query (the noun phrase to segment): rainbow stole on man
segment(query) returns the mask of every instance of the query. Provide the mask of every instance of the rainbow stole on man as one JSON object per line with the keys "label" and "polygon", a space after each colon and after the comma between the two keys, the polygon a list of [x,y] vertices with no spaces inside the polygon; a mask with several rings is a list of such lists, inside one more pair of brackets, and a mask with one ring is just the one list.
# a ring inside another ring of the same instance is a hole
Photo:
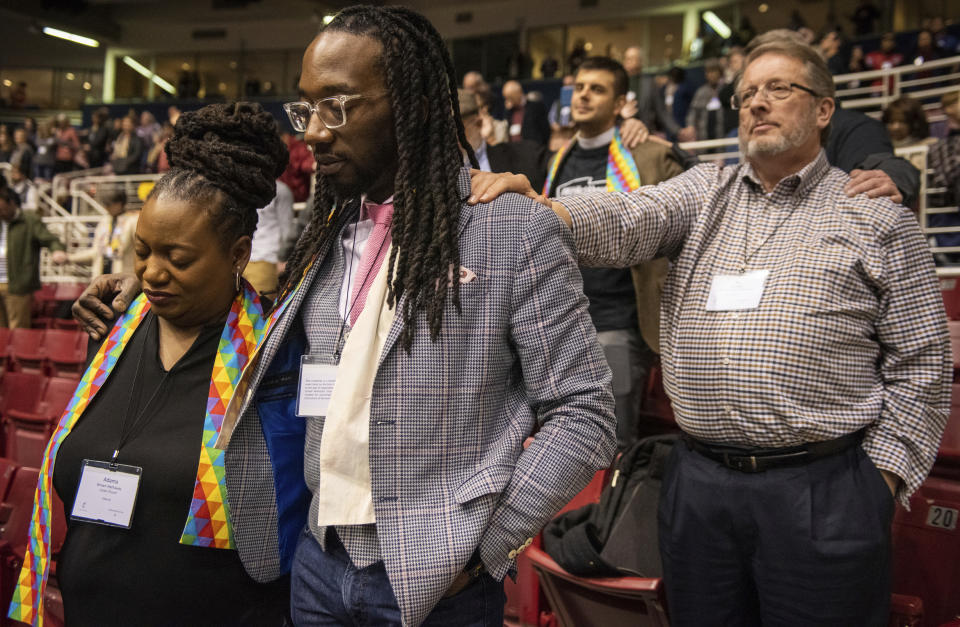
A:
{"label": "rainbow stole on man", "polygon": [[[195,490],[181,543],[214,548],[233,548],[233,537],[226,497],[223,466],[223,452],[212,448],[222,423],[223,411],[250,356],[259,346],[268,329],[282,312],[276,311],[268,319],[264,316],[258,295],[245,280],[243,289],[234,301],[221,337],[211,377]],[[150,307],[145,295],[140,295],[116,323],[86,371],[46,448],[36,491],[27,551],[8,614],[10,618],[39,626],[43,624],[42,600],[49,571],[52,511],[52,473],[58,449],[109,376]]]}
{"label": "rainbow stole on man", "polygon": [[[610,142],[606,170],[606,191],[630,192],[640,187],[641,183],[635,161],[630,151],[624,146],[619,129],[615,128],[613,138]],[[562,147],[554,156],[548,169],[548,173],[542,193],[548,197],[551,192],[554,181],[564,160],[577,140],[573,139]]]}

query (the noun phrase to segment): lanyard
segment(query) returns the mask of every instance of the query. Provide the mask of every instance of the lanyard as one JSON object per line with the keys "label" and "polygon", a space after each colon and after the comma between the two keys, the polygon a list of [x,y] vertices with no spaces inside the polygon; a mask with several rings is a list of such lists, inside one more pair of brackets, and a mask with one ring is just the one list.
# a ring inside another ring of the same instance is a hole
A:
{"label": "lanyard", "polygon": [[[136,430],[138,426],[143,427],[152,419],[154,414],[147,414],[147,412],[165,385],[171,372],[176,364],[169,370],[165,372],[163,376],[146,403],[139,410],[128,430],[127,425],[128,419],[133,410],[133,399],[135,391],[139,390],[138,401],[142,398],[141,379],[144,354],[148,336],[151,330],[148,326],[142,336],[138,353],[137,368],[134,380],[128,399],[127,408],[122,420],[119,440],[115,448],[110,462],[112,466],[116,465],[120,450]],[[149,324],[156,325],[156,316],[151,316]],[[148,417],[144,422],[144,416]]]}
{"label": "lanyard", "polygon": [[[352,276],[352,267],[354,258],[356,255],[356,233],[359,225],[361,213],[363,209],[361,205],[361,210],[358,214],[354,230],[352,252],[349,266],[347,272],[347,301],[350,307],[345,307],[345,312],[342,317],[334,352],[335,363],[339,363],[342,350],[343,337],[347,322],[358,301],[355,297],[351,303],[350,298],[350,291]],[[357,291],[357,297],[362,292],[368,281],[373,273],[373,264],[370,265]],[[380,256],[387,238],[385,236],[381,241],[374,259]],[[376,222],[373,227],[376,228]]]}

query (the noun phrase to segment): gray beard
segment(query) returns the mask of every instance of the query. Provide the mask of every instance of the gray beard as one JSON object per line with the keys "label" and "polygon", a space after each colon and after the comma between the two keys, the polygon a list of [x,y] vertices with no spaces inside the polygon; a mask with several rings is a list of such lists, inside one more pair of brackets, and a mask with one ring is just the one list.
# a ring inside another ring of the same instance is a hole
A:
{"label": "gray beard", "polygon": [[767,138],[749,139],[741,135],[739,141],[741,153],[746,157],[753,158],[764,156],[775,156],[805,143],[812,132],[819,132],[816,126],[816,111],[812,107],[809,114],[803,122],[795,127],[788,133],[783,133],[775,139],[771,140]]}

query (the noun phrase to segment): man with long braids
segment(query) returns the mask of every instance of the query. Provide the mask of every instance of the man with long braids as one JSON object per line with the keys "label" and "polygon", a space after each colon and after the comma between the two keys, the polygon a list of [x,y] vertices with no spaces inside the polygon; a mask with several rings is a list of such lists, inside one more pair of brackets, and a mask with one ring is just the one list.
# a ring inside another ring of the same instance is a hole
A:
{"label": "man with long braids", "polygon": [[238,551],[250,575],[267,582],[292,569],[292,614],[295,624],[503,625],[503,580],[538,530],[614,455],[615,429],[609,373],[591,323],[569,234],[551,212],[516,194],[469,208],[470,184],[459,146],[477,166],[461,122],[453,67],[441,37],[425,18],[404,8],[359,6],[345,9],[315,38],[304,55],[300,88],[305,101],[286,105],[291,121],[314,151],[318,166],[314,216],[292,254],[277,306],[284,309],[239,384],[225,416],[218,446],[226,448],[226,479]]}

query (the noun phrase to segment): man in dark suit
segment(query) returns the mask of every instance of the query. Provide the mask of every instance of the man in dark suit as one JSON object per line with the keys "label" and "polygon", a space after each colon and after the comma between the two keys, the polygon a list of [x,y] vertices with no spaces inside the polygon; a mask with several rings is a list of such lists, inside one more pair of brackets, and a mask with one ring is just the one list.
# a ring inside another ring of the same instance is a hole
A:
{"label": "man in dark suit", "polygon": [[461,114],[467,140],[476,154],[481,170],[498,173],[505,172],[516,172],[525,174],[537,188],[541,188],[545,180],[546,164],[549,155],[546,146],[527,140],[489,145],[483,133],[484,119],[489,113],[480,109],[476,95],[461,88],[458,92]]}
{"label": "man in dark suit", "polygon": [[544,146],[549,144],[551,132],[546,108],[542,102],[528,99],[525,95],[521,84],[517,81],[512,80],[505,83],[502,92],[507,111],[508,133],[511,142],[517,142],[524,140],[529,140]]}
{"label": "man in dark suit", "polygon": [[623,66],[628,76],[628,84],[627,101],[622,112],[622,117],[639,119],[650,131],[662,131],[669,137],[678,141],[691,141],[695,138],[692,127],[681,128],[668,110],[655,85],[653,76],[642,75],[643,63],[643,50],[635,46],[627,49],[624,54]]}

